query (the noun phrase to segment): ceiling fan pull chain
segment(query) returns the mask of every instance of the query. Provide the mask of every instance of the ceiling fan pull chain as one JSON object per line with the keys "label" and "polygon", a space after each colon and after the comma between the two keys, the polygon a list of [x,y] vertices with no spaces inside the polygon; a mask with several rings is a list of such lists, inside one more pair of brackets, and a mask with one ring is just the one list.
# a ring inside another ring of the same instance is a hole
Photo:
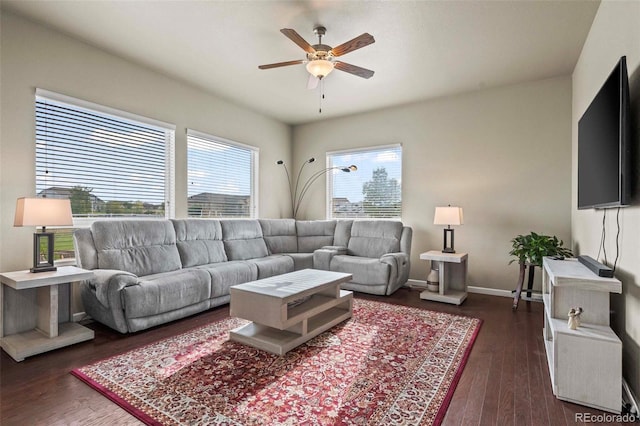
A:
{"label": "ceiling fan pull chain", "polygon": [[319,100],[319,114],[323,113],[322,112],[322,101],[324,98],[324,79],[321,78],[320,81]]}

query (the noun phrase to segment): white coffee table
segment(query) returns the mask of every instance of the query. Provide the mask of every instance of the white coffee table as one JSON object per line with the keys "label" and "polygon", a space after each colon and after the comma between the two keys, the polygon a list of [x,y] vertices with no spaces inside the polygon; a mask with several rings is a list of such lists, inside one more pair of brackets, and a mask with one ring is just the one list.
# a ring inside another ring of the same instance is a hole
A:
{"label": "white coffee table", "polygon": [[230,339],[278,355],[282,355],[352,316],[352,292],[340,289],[340,284],[352,280],[352,274],[310,269],[306,269],[230,287],[230,315],[254,321],[230,332]]}

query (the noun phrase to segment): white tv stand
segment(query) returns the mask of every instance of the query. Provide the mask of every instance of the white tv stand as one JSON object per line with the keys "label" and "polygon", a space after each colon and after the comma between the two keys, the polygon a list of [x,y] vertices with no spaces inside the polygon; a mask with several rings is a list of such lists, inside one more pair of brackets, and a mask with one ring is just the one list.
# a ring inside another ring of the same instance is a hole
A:
{"label": "white tv stand", "polygon": [[[543,261],[543,274],[542,279],[544,310],[544,326],[543,333],[553,393],[559,399],[615,413],[620,413],[622,402],[622,343],[609,326],[609,301],[610,293],[621,293],[621,282],[614,278],[599,277],[575,259],[565,260],[556,260],[546,257]],[[568,312],[575,307],[582,307],[581,326],[574,330],[568,329]]]}

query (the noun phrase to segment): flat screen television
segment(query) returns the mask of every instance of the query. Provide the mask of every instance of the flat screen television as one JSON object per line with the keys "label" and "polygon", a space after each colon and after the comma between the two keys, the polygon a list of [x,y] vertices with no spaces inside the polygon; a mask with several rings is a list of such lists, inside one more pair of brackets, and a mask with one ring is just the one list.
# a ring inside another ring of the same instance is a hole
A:
{"label": "flat screen television", "polygon": [[578,130],[578,209],[618,207],[629,205],[631,196],[632,174],[632,159],[631,120],[628,76],[625,56],[623,55],[579,121]]}

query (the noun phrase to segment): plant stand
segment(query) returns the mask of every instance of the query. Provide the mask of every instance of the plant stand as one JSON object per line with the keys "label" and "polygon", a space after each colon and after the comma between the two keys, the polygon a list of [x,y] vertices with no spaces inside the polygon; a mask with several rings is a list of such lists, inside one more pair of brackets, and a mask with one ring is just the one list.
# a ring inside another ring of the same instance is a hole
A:
{"label": "plant stand", "polygon": [[529,299],[532,294],[533,290],[532,290],[534,279],[535,269],[535,265],[527,263],[521,262],[520,267],[518,282],[515,290],[513,290],[514,296],[512,310],[517,310],[521,294],[527,267],[529,268],[527,286],[526,292]]}

